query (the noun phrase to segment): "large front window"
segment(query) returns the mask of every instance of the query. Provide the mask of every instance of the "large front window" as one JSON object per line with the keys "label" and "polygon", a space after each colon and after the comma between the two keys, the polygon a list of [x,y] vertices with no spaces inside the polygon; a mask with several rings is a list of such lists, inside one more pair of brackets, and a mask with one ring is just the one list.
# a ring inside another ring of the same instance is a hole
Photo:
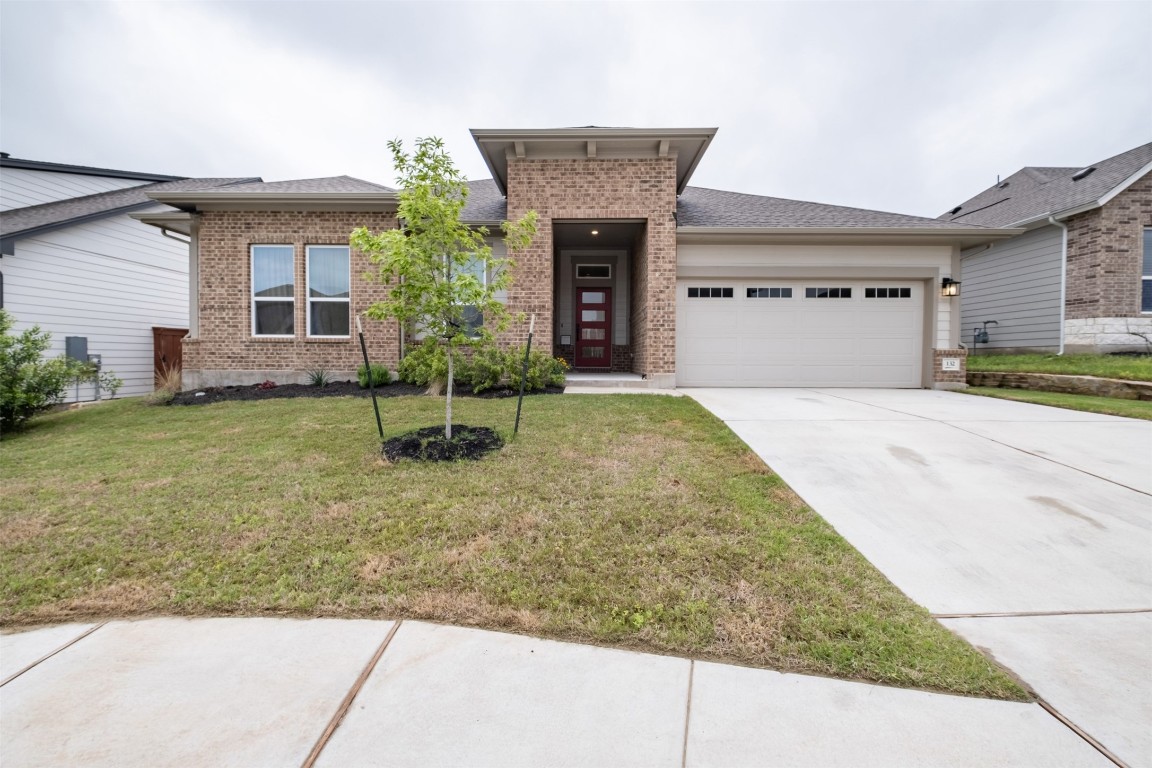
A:
{"label": "large front window", "polygon": [[1152,228],[1145,228],[1143,234],[1143,250],[1141,292],[1141,313],[1152,313]]}
{"label": "large front window", "polygon": [[294,248],[290,245],[253,245],[251,249],[252,283],[252,321],[253,335],[260,336],[290,337],[294,335]]}
{"label": "large front window", "polygon": [[350,251],[348,246],[307,246],[308,322],[308,335],[314,337],[346,337],[350,335]]}

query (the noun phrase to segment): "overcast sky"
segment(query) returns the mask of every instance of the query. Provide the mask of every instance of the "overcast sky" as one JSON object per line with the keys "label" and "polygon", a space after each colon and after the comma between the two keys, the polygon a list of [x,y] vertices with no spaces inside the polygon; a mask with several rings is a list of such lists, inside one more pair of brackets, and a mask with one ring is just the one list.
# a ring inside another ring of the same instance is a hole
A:
{"label": "overcast sky", "polygon": [[470,179],[490,177],[467,129],[586,126],[719,127],[719,132],[691,181],[693,185],[934,217],[1025,165],[1078,167],[1152,141],[1152,2],[783,2],[775,3],[539,2],[0,2],[0,149],[20,158],[192,176],[260,176],[269,181],[346,174],[386,184],[395,182],[384,141],[439,135]]}

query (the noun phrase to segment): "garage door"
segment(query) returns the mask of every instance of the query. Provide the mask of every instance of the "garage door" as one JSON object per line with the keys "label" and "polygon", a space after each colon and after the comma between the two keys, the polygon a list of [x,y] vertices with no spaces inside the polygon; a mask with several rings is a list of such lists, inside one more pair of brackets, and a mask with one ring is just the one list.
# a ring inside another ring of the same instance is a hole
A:
{"label": "garage door", "polygon": [[677,298],[677,383],[681,386],[721,386],[920,387],[924,319],[922,283],[907,281],[820,281],[741,281],[679,280]]}

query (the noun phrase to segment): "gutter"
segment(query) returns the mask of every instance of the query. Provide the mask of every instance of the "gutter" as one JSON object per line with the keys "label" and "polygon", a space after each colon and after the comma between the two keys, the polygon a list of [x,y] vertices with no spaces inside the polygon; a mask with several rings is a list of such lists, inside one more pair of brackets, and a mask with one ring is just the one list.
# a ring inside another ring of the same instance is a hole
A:
{"label": "gutter", "polygon": [[1057,354],[1062,356],[1065,351],[1066,293],[1067,283],[1068,239],[1068,226],[1057,220],[1053,214],[1048,217],[1049,223],[1058,227],[1062,230],[1060,293],[1059,347]]}

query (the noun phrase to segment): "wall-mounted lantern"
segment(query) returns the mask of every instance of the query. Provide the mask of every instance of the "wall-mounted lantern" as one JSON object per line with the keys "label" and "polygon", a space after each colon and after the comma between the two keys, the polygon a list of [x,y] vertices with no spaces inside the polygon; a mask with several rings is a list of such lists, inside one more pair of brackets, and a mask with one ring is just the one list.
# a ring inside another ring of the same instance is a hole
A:
{"label": "wall-mounted lantern", "polygon": [[941,284],[941,297],[952,297],[959,296],[960,294],[961,283],[949,277],[943,277]]}

